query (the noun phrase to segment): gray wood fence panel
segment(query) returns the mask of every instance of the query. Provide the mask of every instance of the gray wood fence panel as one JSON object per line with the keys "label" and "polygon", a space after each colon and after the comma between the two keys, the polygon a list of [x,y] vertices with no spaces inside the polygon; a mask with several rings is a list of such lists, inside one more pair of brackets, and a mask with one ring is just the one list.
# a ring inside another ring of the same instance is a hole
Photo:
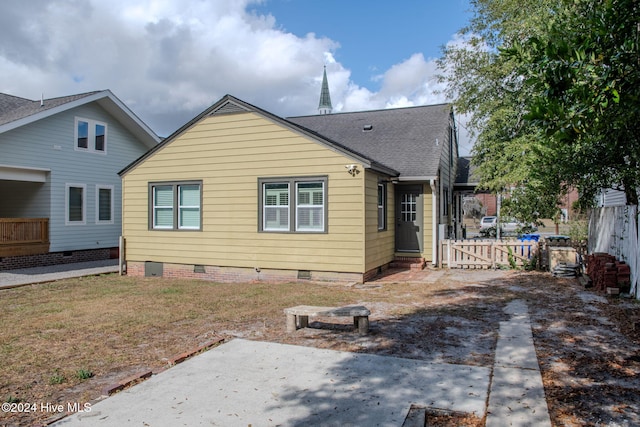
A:
{"label": "gray wood fence panel", "polygon": [[614,256],[618,259],[624,261],[629,265],[631,272],[631,288],[630,292],[636,299],[640,297],[638,284],[639,278],[640,258],[638,240],[638,206],[628,206],[605,207],[594,209],[591,214],[589,224],[588,253],[604,252]]}

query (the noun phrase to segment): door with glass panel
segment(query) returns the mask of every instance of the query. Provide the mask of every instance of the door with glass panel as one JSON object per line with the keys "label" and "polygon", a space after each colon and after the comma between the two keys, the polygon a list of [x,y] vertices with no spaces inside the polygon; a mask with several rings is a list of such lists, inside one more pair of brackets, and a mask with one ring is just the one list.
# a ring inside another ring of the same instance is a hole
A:
{"label": "door with glass panel", "polygon": [[396,251],[403,252],[422,252],[423,244],[423,197],[421,185],[409,185],[405,186],[397,185],[396,190]]}

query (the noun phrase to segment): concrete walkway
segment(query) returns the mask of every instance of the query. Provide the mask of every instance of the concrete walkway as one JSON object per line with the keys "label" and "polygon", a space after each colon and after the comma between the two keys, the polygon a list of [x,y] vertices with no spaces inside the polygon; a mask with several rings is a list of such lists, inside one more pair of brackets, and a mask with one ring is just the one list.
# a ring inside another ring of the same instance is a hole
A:
{"label": "concrete walkway", "polygon": [[540,427],[551,426],[541,375],[533,341],[533,337],[526,303],[520,300],[515,300],[508,304],[504,309],[507,314],[511,315],[511,320],[500,323],[499,336],[496,348],[493,375],[489,397],[486,425],[488,427],[519,426],[531,426]]}
{"label": "concrete walkway", "polygon": [[33,284],[42,283],[68,278],[109,273],[118,272],[118,259],[112,259],[110,260],[96,261],[39,267],[11,270],[0,271],[0,289],[5,288],[9,288]]}

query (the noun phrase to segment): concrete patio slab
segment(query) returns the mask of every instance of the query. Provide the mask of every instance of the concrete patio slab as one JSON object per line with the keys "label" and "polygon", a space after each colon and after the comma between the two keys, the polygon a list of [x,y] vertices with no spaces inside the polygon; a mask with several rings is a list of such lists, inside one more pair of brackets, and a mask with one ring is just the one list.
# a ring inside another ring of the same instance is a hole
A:
{"label": "concrete patio slab", "polygon": [[485,413],[491,370],[485,367],[428,363],[423,361],[263,342],[235,339],[230,342],[186,361],[140,384],[93,405],[90,412],[78,413],[57,422],[54,426],[111,426],[134,425],[169,426],[185,425],[262,426],[401,426],[412,404],[472,413],[482,418]]}

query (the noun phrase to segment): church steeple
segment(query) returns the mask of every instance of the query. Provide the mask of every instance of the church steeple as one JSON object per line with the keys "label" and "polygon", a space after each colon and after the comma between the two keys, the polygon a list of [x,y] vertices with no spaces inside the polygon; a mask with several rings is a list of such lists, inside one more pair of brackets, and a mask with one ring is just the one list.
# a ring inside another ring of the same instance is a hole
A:
{"label": "church steeple", "polygon": [[332,107],[330,95],[328,83],[326,71],[326,65],[324,69],[322,85],[320,98],[318,110],[319,110],[319,114],[331,114],[332,110]]}

